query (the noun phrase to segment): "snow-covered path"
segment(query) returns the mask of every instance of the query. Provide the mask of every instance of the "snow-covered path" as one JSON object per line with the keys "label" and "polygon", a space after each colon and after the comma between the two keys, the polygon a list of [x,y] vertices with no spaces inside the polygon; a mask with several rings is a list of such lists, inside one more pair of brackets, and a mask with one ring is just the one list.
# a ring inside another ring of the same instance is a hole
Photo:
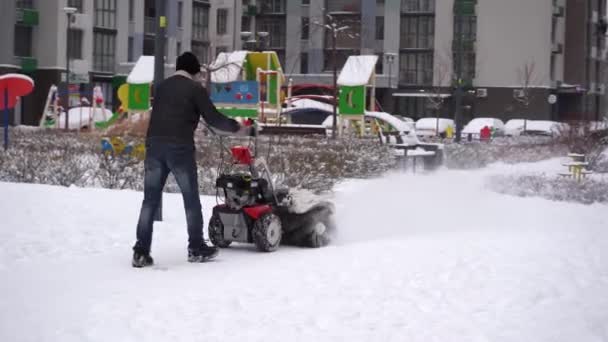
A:
{"label": "snow-covered path", "polygon": [[[165,222],[156,225],[153,251],[158,267],[136,271],[130,265],[134,228],[142,195],[136,192],[53,187],[38,185],[0,183],[0,341],[433,341],[608,341],[608,206],[561,203],[531,198],[524,199],[495,194],[483,188],[486,175],[552,167],[550,162],[531,165],[496,165],[482,171],[442,172],[432,175],[391,175],[375,180],[347,182],[336,189],[340,238],[332,246],[317,250],[282,247],[277,253],[263,254],[244,244],[222,251],[216,262],[192,265],[185,261],[185,221],[180,196],[165,195]],[[203,198],[207,217],[215,198]]]}

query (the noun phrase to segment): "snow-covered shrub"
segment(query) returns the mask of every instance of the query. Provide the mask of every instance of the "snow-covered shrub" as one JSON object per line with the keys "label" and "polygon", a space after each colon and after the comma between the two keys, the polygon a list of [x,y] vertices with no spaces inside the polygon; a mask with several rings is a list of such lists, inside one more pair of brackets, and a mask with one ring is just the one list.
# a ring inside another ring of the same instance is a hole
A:
{"label": "snow-covered shrub", "polygon": [[[131,157],[105,156],[101,153],[101,134],[69,133],[53,130],[27,130],[13,129],[11,133],[11,143],[8,152],[0,151],[0,181],[40,183],[65,186],[74,185],[83,187],[92,186],[108,188],[143,190],[144,162]],[[387,148],[378,144],[376,140],[349,139],[335,140],[318,137],[273,137],[263,136],[258,139],[257,154],[266,158],[268,165],[278,184],[318,191],[327,191],[338,181],[345,178],[360,178],[376,176],[394,167],[394,158]],[[227,148],[236,145],[248,145],[250,141],[244,138],[222,138],[223,146],[218,138],[199,130],[196,135],[196,156],[198,167],[199,188],[203,194],[214,194],[218,171],[233,161]],[[171,175],[165,187],[166,192],[176,192],[180,189]],[[135,135],[122,138],[128,143],[141,143],[144,139]]]}
{"label": "snow-covered shrub", "polygon": [[487,182],[489,188],[499,193],[523,197],[540,197],[552,200],[574,202],[588,204],[597,203],[608,203],[608,182],[603,180],[587,179],[580,182],[569,178],[550,177],[546,175],[543,174],[539,175],[498,175],[490,177]]}
{"label": "snow-covered shrub", "polygon": [[445,144],[446,162],[447,168],[462,169],[471,169],[484,167],[491,163],[500,161],[507,163],[533,162],[560,156],[566,156],[569,151],[567,144],[552,138],[542,137],[519,137],[513,138],[506,137],[493,139],[491,142],[484,142],[462,143],[461,144],[451,143]]}

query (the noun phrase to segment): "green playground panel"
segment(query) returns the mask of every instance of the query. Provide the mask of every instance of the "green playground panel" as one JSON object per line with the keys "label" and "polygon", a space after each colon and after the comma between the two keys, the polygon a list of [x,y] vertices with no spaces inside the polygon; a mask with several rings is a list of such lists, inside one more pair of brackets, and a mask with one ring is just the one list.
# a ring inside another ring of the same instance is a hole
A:
{"label": "green playground panel", "polygon": [[129,106],[128,110],[140,110],[144,111],[149,110],[150,106],[150,84],[130,84],[128,89],[129,93]]}
{"label": "green playground panel", "polygon": [[218,108],[218,111],[227,116],[232,117],[254,118],[258,118],[258,111],[257,109],[245,108],[231,108],[225,107],[223,108]]}
{"label": "green playground panel", "polygon": [[366,102],[366,98],[365,85],[361,86],[340,86],[339,91],[339,109],[340,115],[363,115],[365,111]]}

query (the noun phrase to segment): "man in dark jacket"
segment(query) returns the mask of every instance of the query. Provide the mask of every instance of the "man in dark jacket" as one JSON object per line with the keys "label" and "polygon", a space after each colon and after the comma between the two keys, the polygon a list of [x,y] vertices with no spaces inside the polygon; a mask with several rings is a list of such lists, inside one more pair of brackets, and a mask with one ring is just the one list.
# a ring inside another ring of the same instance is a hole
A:
{"label": "man in dark jacket", "polygon": [[153,218],[158,206],[168,174],[173,173],[182,193],[186,215],[189,239],[188,248],[188,262],[202,262],[215,257],[218,253],[217,247],[207,246],[203,239],[203,222],[197,176],[197,165],[195,159],[194,134],[199,122],[200,118],[217,133],[240,135],[253,135],[253,127],[242,126],[236,121],[226,117],[217,111],[202,84],[194,80],[201,67],[196,57],[191,52],[186,52],[177,58],[176,73],[160,83],[156,89],[146,142],[144,198],[137,227],[137,240],[135,244],[132,265],[137,268],[154,264],[150,252],[153,228]]}

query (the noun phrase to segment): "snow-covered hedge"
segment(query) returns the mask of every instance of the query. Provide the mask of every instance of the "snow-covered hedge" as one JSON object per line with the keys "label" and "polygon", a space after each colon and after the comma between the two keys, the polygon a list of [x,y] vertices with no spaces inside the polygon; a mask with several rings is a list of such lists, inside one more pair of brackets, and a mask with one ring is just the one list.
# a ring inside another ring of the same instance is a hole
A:
{"label": "snow-covered hedge", "polygon": [[562,156],[566,156],[569,151],[568,145],[560,141],[554,139],[541,137],[526,137],[508,138],[497,138],[489,142],[479,142],[455,144],[456,143],[447,143],[445,147],[446,159],[446,167],[454,169],[471,169],[484,167],[492,163],[500,161],[509,163],[533,162],[555,157]]}
{"label": "snow-covered hedge", "polygon": [[[10,147],[8,151],[0,151],[0,181],[38,183],[67,186],[96,187],[143,190],[143,162],[132,158],[113,158],[101,155],[100,135],[67,133],[50,130],[12,129]],[[258,155],[266,157],[270,168],[279,184],[317,191],[329,190],[337,181],[347,178],[365,178],[379,175],[395,166],[394,157],[387,148],[378,144],[377,140],[364,140],[358,139],[334,141],[326,138],[298,137],[270,137],[262,136],[258,148]],[[222,157],[225,163],[231,160],[228,152],[222,149],[217,138],[204,135],[202,131],[196,133],[197,161],[199,165],[199,185],[202,193],[210,194],[215,193],[215,182]],[[225,145],[230,146],[250,143],[245,139],[224,138]],[[176,182],[170,176],[165,190],[171,192],[179,191]],[[142,142],[141,138],[128,138],[124,141]]]}

